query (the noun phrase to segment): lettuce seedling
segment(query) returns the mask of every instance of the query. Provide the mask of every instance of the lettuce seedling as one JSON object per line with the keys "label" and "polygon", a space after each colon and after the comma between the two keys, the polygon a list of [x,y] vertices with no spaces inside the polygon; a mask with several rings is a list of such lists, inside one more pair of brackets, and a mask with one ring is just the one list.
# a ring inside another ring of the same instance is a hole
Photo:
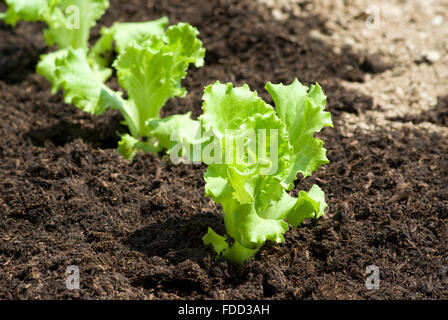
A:
{"label": "lettuce seedling", "polygon": [[[45,22],[48,28],[44,30],[44,37],[48,46],[57,45],[58,51],[42,55],[39,63],[37,67],[37,73],[42,75],[52,82],[54,82],[54,77],[55,67],[54,62],[56,58],[66,55],[68,48],[83,48],[87,51],[90,30],[104,13],[109,6],[109,0],[36,0],[32,1],[22,0],[6,0],[9,9],[4,13],[0,14],[0,19],[3,19],[5,23],[14,27],[20,20],[29,21],[40,21]],[[96,65],[94,68],[101,79],[105,80],[110,76],[110,72]],[[57,91],[58,87],[55,84],[51,90]]]}
{"label": "lettuce seedling", "polygon": [[[296,198],[287,193],[293,188],[298,172],[307,177],[320,166],[328,162],[322,140],[314,137],[314,133],[319,131],[325,126],[332,126],[331,116],[329,112],[325,112],[326,97],[318,83],[308,88],[296,80],[290,85],[267,83],[266,88],[275,102],[276,110],[251,91],[247,85],[235,89],[231,84],[216,83],[205,88],[203,99],[203,114],[200,118],[204,132],[213,131],[214,143],[221,147],[222,154],[207,163],[208,168],[205,174],[205,194],[222,205],[227,236],[218,235],[211,227],[203,238],[204,244],[211,244],[217,254],[237,263],[242,263],[253,256],[267,240],[279,243],[284,241],[283,234],[289,229],[288,224],[295,228],[307,218],[320,218],[327,206],[324,193],[316,184],[307,192],[301,190]],[[247,149],[240,161],[233,155],[227,154],[238,148],[230,147],[239,140]],[[248,134],[252,131],[258,134]]]}
{"label": "lettuce seedling", "polygon": [[44,36],[46,41],[49,46],[55,44],[61,49],[87,47],[89,37],[90,29],[96,24],[96,20],[100,18],[109,6],[109,0],[35,0],[31,1],[27,0],[4,0],[9,7],[5,13],[0,14],[0,19],[4,19],[5,23],[14,27],[20,20],[29,21],[42,21],[46,23],[48,27],[44,32]]}
{"label": "lettuce seedling", "polygon": [[151,35],[163,35],[168,24],[168,19],[164,17],[155,21],[132,23],[116,23],[110,28],[103,27],[101,31],[102,35],[89,53],[88,43],[91,28],[95,26],[97,21],[105,12],[109,6],[109,0],[5,0],[8,7],[7,11],[0,14],[0,18],[7,24],[13,27],[21,20],[34,22],[39,21],[46,23],[47,28],[43,33],[48,46],[56,45],[57,51],[42,55],[37,66],[37,73],[42,75],[52,83],[52,92],[56,92],[59,88],[55,75],[55,60],[67,56],[69,49],[83,49],[88,57],[88,61],[96,77],[102,82],[106,81],[112,73],[112,69],[108,68],[114,42],[116,52],[121,53],[130,42],[142,40]]}
{"label": "lettuce seedling", "polygon": [[[94,114],[100,114],[109,108],[119,110],[123,116],[131,134],[122,135],[118,148],[119,152],[127,159],[132,159],[136,153],[140,149],[146,152],[156,152],[169,147],[171,142],[165,137],[169,137],[169,131],[180,129],[191,131],[197,127],[197,121],[190,120],[190,114],[173,116],[160,120],[160,111],[168,99],[175,97],[182,97],[186,95],[186,89],[181,86],[181,80],[186,76],[189,65],[193,64],[197,67],[203,66],[205,51],[198,37],[199,31],[185,22],[168,28],[165,34],[149,36],[142,41],[134,40],[120,48],[121,52],[113,63],[113,67],[116,69],[119,83],[127,93],[127,99],[123,98],[121,92],[113,91],[96,76],[95,71],[90,65],[84,49],[67,49],[67,55],[55,58],[55,77],[53,84],[64,87],[66,103],[71,103],[85,111]],[[104,45],[98,52],[109,50],[109,46]]]}
{"label": "lettuce seedling", "polygon": [[[172,143],[168,138],[172,130],[183,128],[188,136],[198,126],[197,122],[190,119],[190,114],[172,116],[165,119],[160,119],[160,110],[168,99],[178,96],[183,97],[187,93],[180,83],[185,76],[188,67],[192,62],[198,67],[203,66],[205,50],[197,36],[199,31],[184,22],[167,29],[168,17],[163,17],[155,21],[122,23],[115,23],[110,27],[102,27],[101,36],[89,51],[88,43],[90,30],[109,6],[109,0],[6,0],[9,9],[0,16],[8,25],[15,26],[20,20],[31,21],[44,21],[48,27],[43,33],[48,45],[56,45],[60,50],[42,55],[37,67],[37,73],[42,75],[50,81],[53,93],[64,87],[65,101],[74,105],[91,114],[101,114],[109,107],[120,110],[131,133],[123,136],[119,144],[119,152],[131,160],[139,149],[156,152],[169,147]],[[111,76],[113,70],[109,67],[114,57],[115,52],[118,56],[113,65],[117,72],[119,83],[127,92],[129,99],[123,99],[121,93],[112,90],[103,83]]]}

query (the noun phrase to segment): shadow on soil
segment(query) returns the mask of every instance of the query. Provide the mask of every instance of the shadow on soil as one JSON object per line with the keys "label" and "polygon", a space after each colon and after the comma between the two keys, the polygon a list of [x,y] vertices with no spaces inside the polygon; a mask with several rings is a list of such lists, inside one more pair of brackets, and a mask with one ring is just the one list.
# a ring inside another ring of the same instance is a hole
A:
{"label": "shadow on soil", "polygon": [[222,217],[211,213],[202,213],[190,217],[172,216],[163,221],[154,222],[142,229],[135,231],[125,242],[132,250],[136,250],[146,254],[150,257],[154,257],[158,256],[167,258],[174,263],[188,259],[192,260],[199,263],[206,257],[210,255],[210,251],[203,244],[202,238],[207,232],[207,228],[212,225],[216,230],[216,226],[222,226]]}
{"label": "shadow on soil", "polygon": [[47,127],[37,129],[33,129],[26,133],[25,137],[30,139],[31,143],[35,146],[43,147],[46,143],[50,142],[56,146],[62,146],[77,139],[81,139],[85,142],[99,148],[103,149],[116,148],[120,139],[117,132],[121,132],[126,131],[127,128],[120,124],[121,120],[119,115],[112,117],[101,123],[93,128],[88,128],[78,123],[70,122],[64,119],[60,120],[57,124]]}

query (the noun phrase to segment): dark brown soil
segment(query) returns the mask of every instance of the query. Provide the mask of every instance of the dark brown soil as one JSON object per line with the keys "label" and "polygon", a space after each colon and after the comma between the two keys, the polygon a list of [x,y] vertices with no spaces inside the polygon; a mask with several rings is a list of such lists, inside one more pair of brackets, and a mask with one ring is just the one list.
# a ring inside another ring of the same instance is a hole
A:
{"label": "dark brown soil", "polygon": [[[340,81],[363,81],[365,72],[379,72],[385,68],[379,58],[356,55],[348,48],[338,56],[329,46],[309,36],[312,28],[328,34],[332,32],[320,18],[311,14],[301,19],[293,18],[280,22],[264,16],[252,0],[182,0],[158,1],[116,0],[99,25],[109,25],[114,21],[140,21],[168,15],[172,23],[186,21],[198,27],[207,50],[206,67],[191,70],[184,84],[189,90],[188,98],[171,100],[164,110],[165,114],[192,112],[197,117],[201,112],[202,87],[217,80],[239,84],[247,83],[269,101],[264,85],[267,81],[288,83],[297,77],[307,84],[317,81],[325,88],[336,127],[319,134],[325,141],[331,163],[323,167],[312,177],[298,183],[296,191],[306,189],[316,182],[326,191],[329,207],[325,218],[307,223],[287,233],[285,244],[266,244],[256,260],[240,267],[214,257],[211,249],[203,245],[201,238],[209,225],[223,232],[221,209],[204,195],[203,166],[176,166],[160,155],[140,154],[132,164],[124,160],[116,153],[117,131],[123,131],[118,113],[109,112],[99,117],[90,116],[63,102],[62,94],[51,95],[46,81],[33,73],[39,54],[47,50],[40,32],[43,25],[22,23],[14,30],[0,23],[0,298],[59,299],[75,298],[92,299],[176,299],[180,298],[303,299],[434,299],[448,298],[447,262],[448,254],[448,149],[446,141],[437,135],[414,130],[345,133],[341,129],[343,112],[360,113],[373,107],[372,98],[343,88]],[[65,288],[65,270],[68,265],[77,265],[81,272],[81,290],[70,291]],[[381,284],[379,291],[368,291],[365,286],[365,268],[373,264],[380,268]]]}

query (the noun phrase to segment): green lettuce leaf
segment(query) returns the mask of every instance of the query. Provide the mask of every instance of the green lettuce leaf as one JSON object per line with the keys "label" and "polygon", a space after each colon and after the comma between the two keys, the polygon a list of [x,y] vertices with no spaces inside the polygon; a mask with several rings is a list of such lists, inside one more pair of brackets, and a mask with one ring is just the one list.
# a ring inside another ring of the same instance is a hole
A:
{"label": "green lettuce leaf", "polygon": [[228,239],[215,233],[212,228],[209,227],[206,235],[202,238],[205,245],[209,245],[208,244],[212,245],[218,257],[223,256],[227,259],[236,263],[241,264],[245,261],[249,259],[253,258],[257,251],[257,249],[249,249],[244,247],[237,243],[230,245],[228,243]]}
{"label": "green lettuce leaf", "polygon": [[[277,116],[273,108],[259,97],[256,92],[252,92],[247,85],[235,89],[231,83],[222,84],[218,81],[213,85],[207,86],[204,91],[203,102],[204,114],[200,117],[205,131],[211,131],[218,138],[223,149],[223,157],[222,162],[231,162],[232,166],[244,175],[271,175],[280,180],[287,178],[289,165],[289,155],[292,149],[289,143],[284,125]],[[247,150],[243,158],[237,156],[236,143],[243,140]],[[260,148],[259,141],[265,141],[264,147]],[[266,152],[256,152],[262,150]]]}
{"label": "green lettuce leaf", "polygon": [[48,0],[5,0],[5,3],[9,6],[6,12],[0,14],[0,19],[3,19],[5,23],[14,27],[20,20],[35,22],[36,21],[41,21],[44,19],[43,15],[48,9]]}
{"label": "green lettuce leaf", "polygon": [[100,65],[106,67],[109,63],[111,59],[113,46],[115,42],[115,49],[118,54],[122,54],[130,44],[134,42],[138,43],[149,38],[151,36],[156,36],[160,37],[164,35],[169,21],[167,17],[163,17],[157,20],[144,22],[115,23],[109,28],[103,27],[101,30],[101,36],[93,47],[89,55],[89,58],[95,61]]}
{"label": "green lettuce leaf", "polygon": [[49,46],[56,44],[60,49],[69,48],[87,48],[91,28],[95,25],[97,20],[104,14],[109,5],[109,0],[52,0],[48,9],[44,14],[44,20],[47,24],[49,28],[44,31],[44,36]]}
{"label": "green lettuce leaf", "polygon": [[138,151],[138,147],[139,141],[140,140],[136,139],[128,134],[123,134],[125,135],[122,135],[120,140],[118,144],[118,151],[124,158],[129,160],[134,158]]}
{"label": "green lettuce leaf", "polygon": [[294,150],[293,154],[294,162],[290,175],[285,182],[291,188],[298,172],[302,173],[305,178],[310,175],[320,166],[327,163],[326,151],[323,147],[323,141],[314,137],[314,133],[319,131],[325,126],[333,126],[330,113],[324,111],[326,101],[326,97],[323,93],[321,87],[317,84],[312,86],[309,90],[296,79],[291,85],[287,86],[280,84],[267,83],[266,88],[273,98],[276,106],[278,115],[285,125],[289,135],[289,139]]}
{"label": "green lettuce leaf", "polygon": [[223,209],[224,221],[227,233],[235,242],[244,247],[252,250],[261,247],[265,241],[269,240],[277,242],[282,242],[284,232],[288,231],[288,226],[283,220],[276,217],[272,218],[264,218],[257,212],[254,201],[249,200],[244,203],[240,202],[235,195],[235,185],[238,189],[237,183],[233,181],[229,172],[231,169],[223,166],[215,165],[210,165],[204,175],[206,183],[205,190],[205,195],[210,197],[216,202],[221,204]]}
{"label": "green lettuce leaf", "polygon": [[[191,111],[186,114],[180,115],[174,115],[164,118],[155,118],[148,121],[147,124],[150,128],[151,136],[157,140],[155,146],[159,152],[165,148],[169,154],[172,150],[177,146],[188,147],[189,152],[193,152],[190,147],[193,146],[200,137],[201,130],[200,129],[200,122],[191,119]],[[179,156],[186,156],[186,154],[177,152]],[[190,159],[189,155],[187,159]]]}
{"label": "green lettuce leaf", "polygon": [[65,54],[53,60],[56,67],[54,74],[54,78],[49,78],[52,82],[53,87],[61,87],[65,90],[64,94],[66,103],[72,103],[77,107],[88,113],[95,114],[101,114],[109,107],[117,109],[123,108],[124,101],[119,94],[114,92],[102,83],[102,79],[93,71],[87,60],[86,49],[68,49]]}
{"label": "green lettuce leaf", "polygon": [[36,70],[37,74],[44,76],[51,84],[51,92],[54,94],[59,90],[60,86],[59,80],[56,75],[56,60],[61,59],[66,59],[68,54],[68,49],[62,49],[57,51],[46,54],[40,55],[40,60],[37,66]]}
{"label": "green lettuce leaf", "polygon": [[3,19],[8,25],[15,26],[19,20],[32,21],[43,21],[48,25],[48,29],[44,30],[44,36],[49,46],[54,44],[58,45],[59,49],[76,48],[87,48],[90,30],[104,13],[109,6],[109,0],[4,0],[9,7],[5,13],[0,14],[0,19]]}
{"label": "green lettuce leaf", "polygon": [[129,112],[137,122],[137,132],[132,134],[136,138],[150,136],[151,128],[147,125],[148,121],[154,118],[159,118],[160,111],[168,99],[178,96],[183,97],[187,91],[181,87],[181,81],[185,76],[189,64],[194,63],[197,67],[202,66],[205,52],[201,42],[197,37],[198,33],[197,29],[187,24],[181,23],[177,25],[169,27],[165,37],[151,37],[146,41],[139,43],[133,42],[118,58],[114,63],[120,85],[127,91],[129,98],[126,104]]}
{"label": "green lettuce leaf", "polygon": [[148,152],[154,153],[158,152],[157,148],[153,146],[153,141],[141,141],[137,139],[128,134],[123,134],[118,144],[118,151],[124,158],[128,160],[132,160],[139,150],[147,153]]}
{"label": "green lettuce leaf", "polygon": [[303,190],[299,192],[298,198],[294,206],[288,213],[286,218],[289,224],[296,228],[300,224],[306,219],[311,218],[317,219],[323,216],[324,212],[327,207],[327,204],[325,200],[325,193],[321,190],[319,186],[313,185],[308,193]]}

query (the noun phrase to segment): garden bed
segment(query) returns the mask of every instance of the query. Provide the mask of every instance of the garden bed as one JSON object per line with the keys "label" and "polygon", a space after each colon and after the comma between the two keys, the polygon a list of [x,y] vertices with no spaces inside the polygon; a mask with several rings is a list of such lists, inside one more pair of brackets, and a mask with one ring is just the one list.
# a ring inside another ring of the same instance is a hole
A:
{"label": "garden bed", "polygon": [[[308,85],[318,81],[328,96],[328,108],[333,114],[334,128],[327,128],[319,135],[325,142],[330,162],[307,179],[299,179],[296,190],[307,189],[317,181],[325,192],[329,206],[323,219],[308,222],[286,233],[284,244],[266,244],[254,260],[238,267],[222,259],[215,259],[212,249],[203,245],[202,238],[210,225],[224,233],[221,208],[204,195],[203,165],[174,165],[163,155],[139,154],[131,164],[116,152],[117,132],[125,132],[119,113],[109,111],[101,116],[91,116],[63,102],[63,94],[51,95],[47,81],[33,72],[39,56],[47,50],[41,34],[43,24],[21,23],[15,30],[0,24],[0,298],[65,299],[199,299],[393,299],[448,298],[448,155],[447,138],[436,132],[410,126],[400,128],[377,126],[372,130],[350,129],[344,124],[346,116],[363,114],[378,107],[372,97],[343,84],[362,84],[365,78],[394,68],[393,64],[346,46],[341,51],[312,35],[312,31],[331,34],[324,18],[303,6],[301,16],[278,20],[253,0],[111,1],[111,7],[95,29],[96,36],[101,25],[111,25],[113,21],[140,21],[168,16],[172,24],[183,20],[197,27],[207,50],[205,67],[192,69],[184,83],[189,92],[186,98],[171,100],[164,109],[164,115],[192,111],[194,117],[200,116],[203,87],[217,80],[241,85],[246,82],[267,101],[273,102],[263,87],[267,81],[289,83],[296,77]],[[395,121],[438,122],[446,114],[448,100],[441,96],[436,117],[424,113]],[[65,286],[65,270],[71,264],[80,268],[81,288],[70,292]],[[381,282],[379,290],[367,290],[365,268],[375,264],[380,268]],[[446,117],[436,125],[447,127]]]}

